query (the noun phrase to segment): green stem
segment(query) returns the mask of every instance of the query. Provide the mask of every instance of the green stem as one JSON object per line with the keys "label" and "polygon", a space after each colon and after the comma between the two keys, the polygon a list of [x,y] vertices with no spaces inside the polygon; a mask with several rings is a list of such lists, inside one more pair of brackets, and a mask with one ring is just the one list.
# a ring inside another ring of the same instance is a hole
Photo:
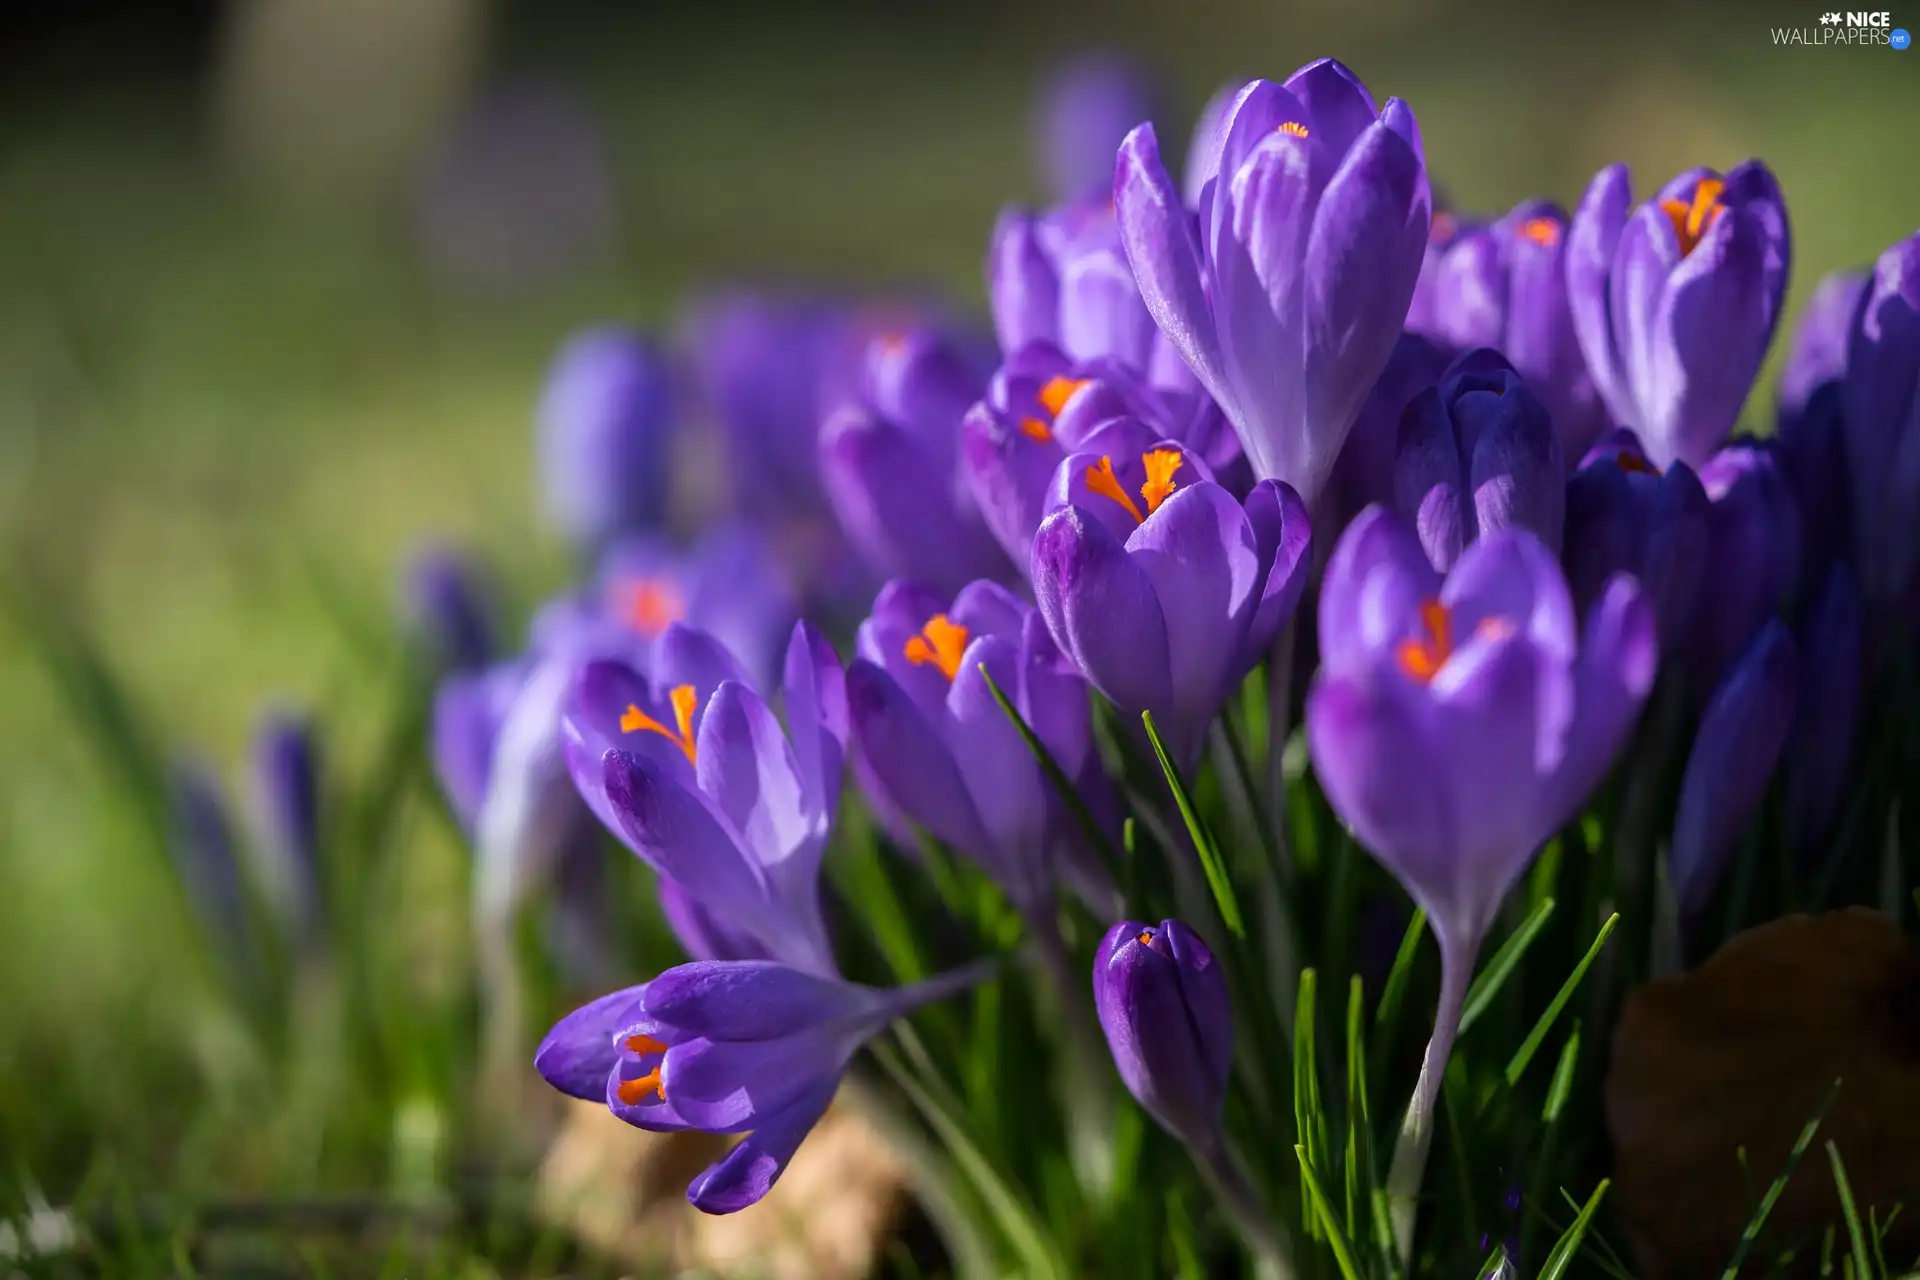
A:
{"label": "green stem", "polygon": [[1441,986],[1433,1033],[1427,1048],[1420,1075],[1393,1154],[1386,1187],[1396,1246],[1403,1268],[1410,1270],[1420,1188],[1432,1140],[1434,1114],[1459,1026],[1475,960],[1475,948],[1460,949],[1443,943]]}

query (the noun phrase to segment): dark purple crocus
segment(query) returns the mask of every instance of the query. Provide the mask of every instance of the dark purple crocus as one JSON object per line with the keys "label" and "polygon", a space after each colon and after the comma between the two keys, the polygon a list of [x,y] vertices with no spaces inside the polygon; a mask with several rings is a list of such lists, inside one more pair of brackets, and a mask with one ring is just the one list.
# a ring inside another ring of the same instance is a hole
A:
{"label": "dark purple crocus", "polygon": [[251,973],[255,958],[244,885],[223,789],[215,772],[196,761],[175,762],[167,776],[170,826],[168,846],[173,869],[194,922],[217,960],[231,976],[244,979]]}
{"label": "dark purple crocus", "polygon": [[1756,634],[1706,706],[1683,774],[1670,854],[1673,883],[1683,917],[1695,917],[1707,906],[1747,826],[1757,812],[1786,744],[1793,724],[1800,677],[1798,652],[1790,628],[1776,617]]}
{"label": "dark purple crocus", "polygon": [[1576,329],[1589,371],[1615,422],[1637,431],[1652,461],[1662,468],[1678,459],[1698,468],[1731,433],[1782,313],[1791,255],[1788,213],[1777,183],[1765,165],[1755,159],[1721,175],[1704,168],[1688,170],[1665,185],[1653,200],[1634,207],[1628,168],[1616,164],[1596,174],[1571,222],[1566,253],[1566,280]]}
{"label": "dark purple crocus", "polygon": [[1682,653],[1691,681],[1702,696],[1717,683],[1764,623],[1791,607],[1800,585],[1802,548],[1800,512],[1775,446],[1744,439],[1718,451],[1701,467],[1699,479],[1709,499],[1707,559],[1688,639]]}
{"label": "dark purple crocus", "polygon": [[1067,775],[1096,801],[1111,799],[1091,730],[1088,688],[1070,661],[1060,652],[1034,608],[993,582],[974,582],[952,599],[912,583],[897,580],[884,587],[859,632],[856,660],[847,671],[847,702],[862,764],[862,780],[882,811],[901,815],[986,869],[1030,919],[1051,907],[1055,878],[1098,866],[1081,846],[1082,833],[986,684],[989,675]]}
{"label": "dark purple crocus", "polygon": [[1169,1132],[1196,1149],[1210,1150],[1220,1143],[1219,1127],[1232,1063],[1233,1031],[1227,983],[1220,965],[1200,937],[1180,921],[1168,919],[1155,926],[1125,920],[1110,928],[1097,949],[1093,978],[1096,1011],[1121,1079],[1146,1111]]}
{"label": "dark purple crocus", "polygon": [[313,724],[306,715],[286,709],[270,709],[257,721],[252,741],[250,778],[253,815],[257,832],[262,888],[287,937],[309,943],[317,938],[322,909],[319,850],[320,798],[320,762]]}
{"label": "dark purple crocus", "polygon": [[693,1206],[712,1215],[735,1212],[762,1200],[831,1102],[853,1054],[870,1038],[917,1007],[955,993],[985,976],[976,969],[956,971],[904,989],[879,990],[842,981],[830,967],[823,972],[766,961],[697,961],[668,970],[649,982],[606,995],[564,1017],[547,1035],[535,1056],[535,1066],[550,1084],[573,1097],[606,1104],[619,1119],[642,1129],[749,1135],[694,1180],[686,1193]]}
{"label": "dark purple crocus", "polygon": [[1855,735],[1860,723],[1863,652],[1862,605],[1849,568],[1840,562],[1830,569],[1818,593],[1812,597],[1798,628],[1798,651],[1802,658],[1798,704],[1783,765],[1787,838],[1803,867],[1814,864],[1838,814],[1849,773]]}
{"label": "dark purple crocus", "polygon": [[430,544],[417,550],[407,563],[402,582],[400,612],[407,626],[419,639],[439,669],[447,671],[475,670],[488,664],[495,657],[495,618],[490,587],[475,560],[457,548]]}
{"label": "dark purple crocus", "polygon": [[539,456],[542,490],[548,516],[567,537],[584,547],[596,548],[614,537],[658,524],[664,515],[671,469],[672,400],[665,358],[652,343],[630,330],[604,329],[577,336],[563,348],[552,367],[539,408]]}
{"label": "dark purple crocus", "polygon": [[1615,577],[1581,629],[1557,560],[1530,532],[1512,528],[1474,543],[1444,578],[1433,569],[1415,533],[1392,512],[1375,506],[1350,525],[1327,563],[1318,620],[1322,666],[1306,701],[1306,734],[1315,772],[1334,810],[1427,912],[1440,946],[1444,971],[1435,1029],[1387,1185],[1400,1252],[1408,1248],[1437,1096],[1478,949],[1501,902],[1543,844],[1574,815],[1608,770],[1636,724],[1658,664],[1652,609],[1630,577]]}
{"label": "dark purple crocus", "polygon": [[1317,497],[1366,396],[1386,365],[1407,313],[1429,234],[1430,194],[1416,122],[1405,104],[1393,98],[1381,112],[1357,77],[1336,61],[1320,60],[1300,69],[1283,85],[1255,80],[1240,91],[1224,130],[1217,174],[1199,197],[1197,219],[1184,203],[1162,163],[1151,124],[1130,133],[1118,157],[1114,196],[1123,244],[1150,314],[1230,420],[1258,477],[1286,481],[1310,502]]}
{"label": "dark purple crocus", "polygon": [[1447,370],[1438,386],[1417,393],[1405,409],[1400,426],[1394,481],[1396,508],[1416,529],[1436,569],[1446,573],[1472,542],[1507,528],[1526,528],[1556,553],[1561,545],[1566,487],[1560,441],[1546,409],[1517,374],[1495,351],[1480,349],[1467,352]]}
{"label": "dark purple crocus", "polygon": [[1854,551],[1863,596],[1876,611],[1895,605],[1910,594],[1920,573],[1920,232],[1883,252],[1854,317],[1848,340],[1842,409],[1854,520]]}
{"label": "dark purple crocus", "polygon": [[961,420],[984,391],[984,381],[956,345],[927,328],[883,336],[871,343],[863,396],[830,415],[821,428],[820,455],[823,478],[846,535],[876,573],[915,578],[951,591],[976,578],[1003,576],[1007,564],[980,517],[959,467]]}
{"label": "dark purple crocus", "polygon": [[1136,125],[1154,117],[1154,86],[1144,70],[1130,59],[1111,53],[1100,52],[1082,55],[1055,69],[1041,96],[1035,134],[1037,156],[1056,199],[1071,200],[1097,194],[1104,201],[1113,170],[1114,155],[1127,133]]}
{"label": "dark purple crocus", "polygon": [[1840,380],[1845,372],[1853,319],[1870,282],[1867,275],[1859,272],[1835,272],[1822,279],[1802,309],[1784,360],[1776,396],[1776,413],[1783,423],[1801,415],[1815,391],[1824,384]]}
{"label": "dark purple crocus", "polygon": [[[1055,476],[1051,511],[1034,538],[1030,575],[1040,610],[1055,640],[1093,685],[1132,719],[1151,710],[1175,760],[1184,768],[1194,764],[1214,716],[1248,672],[1263,659],[1300,598],[1311,560],[1306,505],[1290,486],[1270,479],[1256,485],[1244,504],[1207,477],[1202,464],[1176,447],[1161,445],[1140,453],[1080,452],[1063,461]],[[1120,444],[1126,424],[1115,424],[1090,444],[1111,436]]]}
{"label": "dark purple crocus", "polygon": [[1459,350],[1488,346],[1502,352],[1549,412],[1565,456],[1572,461],[1585,453],[1607,424],[1605,410],[1595,390],[1574,327],[1564,266],[1568,218],[1560,207],[1546,200],[1526,201],[1495,222],[1460,232],[1439,253],[1439,261],[1422,280],[1430,295],[1421,330]]}
{"label": "dark purple crocus", "polygon": [[1329,528],[1342,528],[1365,507],[1377,503],[1393,506],[1395,469],[1399,451],[1400,422],[1408,406],[1419,393],[1436,386],[1450,364],[1450,351],[1432,340],[1412,332],[1402,333],[1386,366],[1367,397],[1340,452],[1322,499]]}
{"label": "dark purple crocus", "polygon": [[1405,331],[1431,336],[1438,332],[1435,318],[1439,303],[1440,279],[1448,251],[1457,240],[1483,226],[1482,220],[1465,218],[1450,210],[1446,201],[1435,192],[1427,245],[1423,254],[1422,268],[1405,321]]}
{"label": "dark purple crocus", "polygon": [[1708,556],[1709,500],[1694,471],[1681,461],[1662,471],[1650,463],[1633,432],[1616,428],[1591,450],[1567,484],[1562,562],[1580,615],[1587,618],[1615,575],[1626,573],[1639,581],[1653,608],[1663,648],[1672,652],[1682,645],[1693,617]]}

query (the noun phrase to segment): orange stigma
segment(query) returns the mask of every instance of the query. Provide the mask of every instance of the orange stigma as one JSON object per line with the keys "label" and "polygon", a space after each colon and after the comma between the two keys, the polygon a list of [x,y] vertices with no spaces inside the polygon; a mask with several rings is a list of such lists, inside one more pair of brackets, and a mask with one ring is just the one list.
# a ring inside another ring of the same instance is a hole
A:
{"label": "orange stigma", "polygon": [[1148,944],[1152,941],[1153,935],[1152,930],[1142,930],[1136,937],[1135,941],[1140,944],[1144,945]]}
{"label": "orange stigma", "polygon": [[620,728],[623,733],[642,731],[653,732],[665,737],[680,747],[690,763],[696,763],[696,744],[693,728],[693,719],[698,700],[694,686],[682,684],[671,689],[669,696],[677,727],[670,728],[630,703],[620,721]]}
{"label": "orange stigma", "polygon": [[1397,661],[1405,673],[1422,683],[1429,683],[1452,655],[1451,615],[1447,607],[1437,600],[1429,599],[1421,604],[1419,611],[1424,637],[1403,640],[1396,651]]}
{"label": "orange stigma", "polygon": [[1054,439],[1051,429],[1047,423],[1038,418],[1028,417],[1020,421],[1019,428],[1023,434],[1039,443],[1050,443]]}
{"label": "orange stigma", "polygon": [[1659,476],[1659,470],[1644,458],[1637,454],[1623,452],[1616,457],[1616,463],[1623,472]]}
{"label": "orange stigma", "polygon": [[1309,136],[1309,129],[1303,124],[1297,121],[1286,121],[1279,125],[1276,131],[1297,137],[1305,138]]}
{"label": "orange stigma", "polygon": [[1036,397],[1050,416],[1057,417],[1075,394],[1089,383],[1091,379],[1078,379],[1061,376],[1055,376],[1042,386]]}
{"label": "orange stigma", "polygon": [[1173,478],[1183,463],[1183,457],[1177,450],[1161,449],[1152,451],[1142,456],[1148,478],[1139,491],[1147,504],[1147,513],[1152,514],[1176,490]]}
{"label": "orange stigma", "polygon": [[656,1094],[662,1103],[666,1099],[660,1064],[656,1066],[644,1076],[629,1080],[624,1080],[617,1086],[616,1093],[622,1103],[630,1106],[637,1105],[647,1100],[648,1096]]}
{"label": "orange stigma", "polygon": [[1536,244],[1546,248],[1551,248],[1558,244],[1562,233],[1561,225],[1554,219],[1546,217],[1537,217],[1525,221],[1519,229],[1522,236]]}
{"label": "orange stigma", "polygon": [[1102,456],[1098,464],[1088,467],[1084,474],[1086,485],[1091,492],[1117,502],[1139,523],[1143,523],[1145,518],[1130,494],[1121,485],[1113,470],[1110,457]]}
{"label": "orange stigma", "polygon": [[945,613],[935,615],[926,623],[921,632],[909,638],[904,647],[904,656],[914,665],[935,665],[950,682],[957,675],[969,634],[968,628],[952,622]]}
{"label": "orange stigma", "polygon": [[1719,200],[1726,184],[1719,178],[1702,178],[1696,183],[1691,202],[1674,199],[1662,201],[1661,208],[1671,221],[1683,257],[1689,255],[1711,227],[1724,207]]}
{"label": "orange stigma", "polygon": [[1430,225],[1430,242],[1436,244],[1444,244],[1452,238],[1456,229],[1456,220],[1450,213],[1438,212],[1433,215]]}
{"label": "orange stigma", "polygon": [[668,1047],[665,1043],[653,1037],[642,1034],[638,1034],[625,1038],[625,1047],[636,1054],[665,1053]]}
{"label": "orange stigma", "polygon": [[661,579],[641,578],[616,583],[612,590],[614,612],[642,637],[653,638],[685,616],[684,605],[679,593],[671,583]]}

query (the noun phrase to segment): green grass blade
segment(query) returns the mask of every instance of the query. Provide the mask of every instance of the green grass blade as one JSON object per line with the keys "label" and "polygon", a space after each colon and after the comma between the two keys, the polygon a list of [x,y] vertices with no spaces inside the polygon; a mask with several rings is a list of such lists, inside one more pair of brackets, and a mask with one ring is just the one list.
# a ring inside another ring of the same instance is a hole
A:
{"label": "green grass blade", "polygon": [[1056,791],[1075,818],[1092,847],[1098,850],[1110,873],[1119,879],[1122,869],[1119,856],[1106,832],[1102,830],[1078,789],[1067,776],[1046,746],[988,672],[983,662],[978,668],[990,693],[1002,711],[1012,723]]}
{"label": "green grass blade", "polygon": [[1867,1246],[1857,1205],[1836,1143],[1829,1139],[1825,1144],[1849,1237],[1850,1257],[1856,1276],[1863,1280],[1876,1274],[1872,1264],[1872,1255]]}
{"label": "green grass blade", "polygon": [[1343,1280],[1361,1280],[1351,1250],[1333,1215],[1333,1211],[1319,1183],[1304,1146],[1296,1145],[1295,1150],[1300,1166],[1303,1182],[1314,1217],[1325,1226],[1327,1239]]}
{"label": "green grass blade", "polygon": [[1538,1274],[1537,1280],[1559,1280],[1566,1272],[1579,1250],[1584,1237],[1610,1184],[1608,1180],[1602,1180],[1566,1232],[1549,1255]]}
{"label": "green grass blade", "polygon": [[[1293,1092],[1296,1138],[1305,1159],[1311,1159],[1316,1155],[1315,1136],[1320,1130],[1316,1035],[1317,972],[1309,967],[1300,976],[1296,1012],[1293,1061]],[[1321,1225],[1310,1201],[1304,1208],[1305,1225],[1310,1237],[1319,1238]],[[1330,1220],[1326,1225],[1330,1228],[1334,1225]]]}
{"label": "green grass blade", "polygon": [[1458,1034],[1464,1035],[1492,1003],[1520,963],[1529,948],[1553,914],[1556,904],[1552,897],[1543,899],[1506,941],[1484,967],[1469,989],[1464,1005]]}
{"label": "green grass blade", "polygon": [[1427,918],[1424,909],[1416,909],[1399,946],[1394,963],[1382,991],[1381,1001],[1376,1011],[1375,1024],[1381,1028],[1395,1024],[1409,982],[1419,943],[1426,927]]}
{"label": "green grass blade", "polygon": [[1571,1032],[1564,1046],[1555,1070],[1542,1113],[1543,1121],[1550,1126],[1556,1123],[1572,1091],[1573,1080],[1580,1047],[1580,1022],[1576,1019]]}
{"label": "green grass blade", "polygon": [[1350,1235],[1359,1236],[1363,1225],[1356,1221],[1356,1204],[1364,1211],[1374,1182],[1372,1166],[1372,1140],[1365,1051],[1363,981],[1357,973],[1351,977],[1346,1033],[1347,1067],[1345,1183],[1346,1187],[1346,1229]]}
{"label": "green grass blade", "polygon": [[1234,889],[1218,849],[1197,812],[1191,794],[1170,758],[1150,711],[1141,714],[1149,738],[1194,846],[1225,926],[1236,939],[1244,940],[1246,936],[1243,919]]}
{"label": "green grass blade", "polygon": [[1737,1280],[1741,1267],[1764,1227],[1766,1221],[1812,1142],[1819,1127],[1837,1095],[1841,1082],[1837,1079],[1827,1092],[1797,1139],[1780,1174],[1769,1187],[1744,1231],[1738,1249],[1720,1280]]}
{"label": "green grass blade", "polygon": [[1620,915],[1614,912],[1600,928],[1592,944],[1556,995],[1506,1068],[1505,1077],[1510,1087],[1517,1082],[1588,970],[1619,923]]}

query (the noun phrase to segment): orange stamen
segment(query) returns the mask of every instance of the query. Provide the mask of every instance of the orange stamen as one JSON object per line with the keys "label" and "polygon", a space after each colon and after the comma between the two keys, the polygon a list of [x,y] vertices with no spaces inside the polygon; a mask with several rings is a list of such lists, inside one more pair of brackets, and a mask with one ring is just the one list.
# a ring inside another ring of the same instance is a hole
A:
{"label": "orange stamen", "polygon": [[1542,247],[1552,248],[1559,242],[1562,232],[1560,224],[1555,219],[1544,217],[1536,217],[1523,223],[1520,228],[1520,235]]}
{"label": "orange stamen", "polygon": [[636,631],[646,638],[654,637],[685,616],[684,604],[678,592],[671,583],[657,579],[637,579],[617,584],[614,588],[614,611]]}
{"label": "orange stamen", "polygon": [[695,688],[689,684],[673,687],[669,696],[678,729],[670,729],[635,705],[630,704],[621,718],[620,727],[623,733],[646,731],[658,733],[678,745],[691,763],[696,763],[696,744],[693,728],[693,719],[698,700]]}
{"label": "orange stamen", "polygon": [[617,1086],[616,1093],[621,1102],[629,1106],[641,1104],[651,1094],[658,1094],[660,1101],[665,1102],[664,1085],[661,1076],[661,1067],[657,1065],[643,1077],[623,1081]]}
{"label": "orange stamen", "polygon": [[1076,393],[1089,383],[1091,379],[1076,379],[1063,376],[1055,376],[1042,386],[1036,397],[1051,417],[1057,417]]}
{"label": "orange stamen", "polygon": [[1051,443],[1054,438],[1050,427],[1038,418],[1029,417],[1020,421],[1019,428],[1023,434],[1040,443]]}
{"label": "orange stamen", "polygon": [[1661,208],[1671,221],[1683,257],[1690,254],[1714,223],[1723,208],[1719,200],[1726,184],[1718,178],[1703,178],[1697,182],[1690,202],[1673,199],[1662,201]]}
{"label": "orange stamen", "polygon": [[1143,523],[1145,518],[1131,496],[1120,484],[1113,471],[1110,457],[1103,456],[1097,465],[1089,466],[1085,472],[1085,479],[1088,489],[1094,493],[1117,502],[1139,523]]}
{"label": "orange stamen", "polygon": [[1175,491],[1174,476],[1182,465],[1183,457],[1177,450],[1161,449],[1142,455],[1148,479],[1140,491],[1147,504],[1147,513],[1152,514]]}
{"label": "orange stamen", "polygon": [[1287,121],[1277,126],[1277,131],[1296,137],[1305,138],[1309,136],[1309,129],[1298,121]]}
{"label": "orange stamen", "polygon": [[1644,458],[1636,454],[1622,452],[1616,459],[1616,463],[1623,472],[1653,475],[1659,475],[1659,470]]}
{"label": "orange stamen", "polygon": [[1136,936],[1136,942],[1143,944],[1148,944],[1152,941],[1153,935],[1150,930],[1144,930]]}
{"label": "orange stamen", "polygon": [[909,638],[904,647],[904,656],[915,665],[935,665],[950,682],[957,675],[969,634],[968,628],[952,622],[945,613],[934,615],[919,633]]}
{"label": "orange stamen", "polygon": [[642,1034],[637,1034],[627,1038],[624,1043],[629,1050],[637,1054],[664,1053],[669,1049],[666,1044],[653,1037]]}
{"label": "orange stamen", "polygon": [[1422,603],[1419,610],[1424,637],[1404,639],[1396,650],[1396,659],[1406,674],[1422,683],[1429,683],[1452,655],[1451,616],[1446,606],[1437,600],[1430,599]]}

